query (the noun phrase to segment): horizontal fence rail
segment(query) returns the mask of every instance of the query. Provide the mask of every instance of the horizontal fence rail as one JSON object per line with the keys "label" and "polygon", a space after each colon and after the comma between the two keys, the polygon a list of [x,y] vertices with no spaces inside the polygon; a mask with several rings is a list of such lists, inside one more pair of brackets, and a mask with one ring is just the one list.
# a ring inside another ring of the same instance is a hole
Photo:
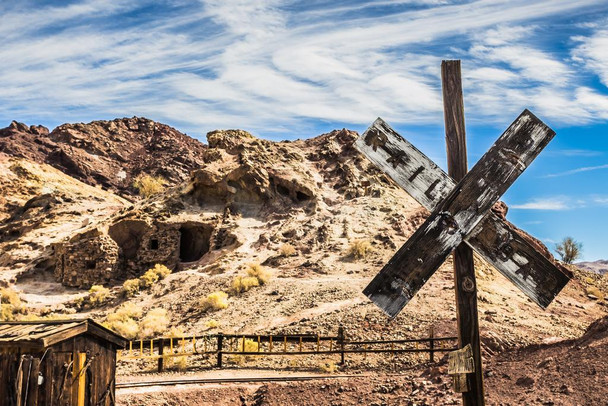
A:
{"label": "horizontal fence rail", "polygon": [[433,362],[435,353],[456,350],[457,337],[434,337],[432,327],[428,337],[415,339],[377,340],[353,341],[346,338],[345,329],[340,327],[336,336],[322,336],[314,334],[263,335],[241,334],[229,334],[195,335],[176,337],[166,337],[129,341],[127,348],[118,354],[118,361],[149,360],[158,360],[158,372],[164,371],[164,360],[173,357],[184,357],[208,355],[217,357],[216,366],[221,369],[224,356],[285,356],[308,355],[340,355],[341,363],[344,364],[346,354],[364,354],[371,353],[380,354],[429,353],[429,360]]}

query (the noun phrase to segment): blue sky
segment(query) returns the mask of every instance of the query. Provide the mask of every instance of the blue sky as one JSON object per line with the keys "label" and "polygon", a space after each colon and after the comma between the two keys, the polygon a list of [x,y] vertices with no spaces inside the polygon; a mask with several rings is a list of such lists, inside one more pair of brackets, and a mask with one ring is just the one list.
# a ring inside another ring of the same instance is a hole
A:
{"label": "blue sky", "polygon": [[543,1],[469,1],[413,0],[405,1],[173,0],[157,1],[137,0],[30,1],[0,2],[0,61],[0,127],[14,120],[53,127],[64,122],[79,122],[137,115],[163,122],[204,141],[204,133],[217,128],[242,128],[269,140],[304,138],[344,127],[361,132],[379,115],[445,168],[440,79],[441,59],[462,59],[470,163],[474,163],[524,108],[528,108],[558,132],[556,138],[505,196],[510,220],[543,240],[549,247],[568,234],[584,244],[584,260],[608,258],[606,235],[608,228],[608,39],[608,1],[547,0]]}

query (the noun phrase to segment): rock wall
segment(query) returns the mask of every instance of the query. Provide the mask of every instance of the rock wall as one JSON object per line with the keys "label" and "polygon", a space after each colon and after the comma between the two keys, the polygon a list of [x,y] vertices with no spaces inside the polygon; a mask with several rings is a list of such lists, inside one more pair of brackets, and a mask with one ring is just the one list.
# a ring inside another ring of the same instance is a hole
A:
{"label": "rock wall", "polygon": [[207,253],[216,247],[216,224],[190,221],[182,223],[162,223],[140,218],[125,218],[117,221],[109,227],[107,233],[97,229],[78,234],[66,242],[54,244],[55,278],[65,286],[87,288],[94,284],[106,284],[140,276],[156,264],[162,264],[175,271],[181,269],[181,263],[198,261]]}
{"label": "rock wall", "polygon": [[55,278],[65,286],[89,288],[92,284],[104,284],[119,277],[119,247],[109,236],[98,233],[96,229],[93,233],[86,233],[65,243],[54,244],[55,270]]}

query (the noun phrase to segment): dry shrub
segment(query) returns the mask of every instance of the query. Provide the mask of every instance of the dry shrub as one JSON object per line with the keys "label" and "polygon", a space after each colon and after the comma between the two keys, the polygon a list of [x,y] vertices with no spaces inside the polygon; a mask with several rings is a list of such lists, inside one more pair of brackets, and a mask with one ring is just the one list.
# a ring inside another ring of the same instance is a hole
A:
{"label": "dry shrub", "polygon": [[160,264],[156,264],[153,268],[148,269],[139,279],[140,288],[150,288],[160,280],[164,279],[165,277],[169,275],[172,271],[164,265]]}
{"label": "dry shrub", "polygon": [[598,288],[594,287],[588,287],[586,290],[586,294],[588,295],[592,295],[598,298],[599,301],[604,300],[604,295]]}
{"label": "dry shrub", "polygon": [[123,284],[121,292],[127,298],[135,296],[139,291],[140,289],[140,280],[138,279],[127,279]]}
{"label": "dry shrub", "polygon": [[232,283],[232,289],[235,294],[238,295],[249,290],[253,287],[256,287],[260,285],[260,283],[256,277],[250,276],[236,276]]}
{"label": "dry shrub", "polygon": [[4,288],[0,289],[0,303],[4,304],[8,304],[13,306],[16,307],[21,307],[22,302],[21,301],[17,292],[10,288]]}
{"label": "dry shrub", "polygon": [[166,183],[165,179],[159,176],[153,176],[146,174],[137,176],[133,182],[133,186],[138,192],[142,197],[147,198],[163,191]]}
{"label": "dry shrub", "polygon": [[15,318],[15,309],[12,305],[4,303],[3,302],[0,306],[0,321],[13,321]]}
{"label": "dry shrub", "polygon": [[23,305],[21,300],[17,292],[10,288],[2,288],[0,291],[0,321],[10,321],[14,320],[18,314],[27,315],[27,310]]}
{"label": "dry shrub", "polygon": [[203,311],[212,310],[217,310],[224,309],[228,307],[228,294],[222,291],[218,291],[211,293],[205,298],[201,299],[200,304],[199,302],[200,307]]}
{"label": "dry shrub", "polygon": [[110,289],[106,288],[101,285],[93,285],[90,289],[86,298],[85,302],[89,307],[93,308],[101,306],[108,302],[110,299]]}
{"label": "dry shrub", "polygon": [[150,288],[159,280],[159,276],[155,273],[153,269],[150,269],[144,273],[139,279],[140,284],[141,288]]}
{"label": "dry shrub", "polygon": [[281,245],[279,249],[279,254],[284,257],[286,257],[293,256],[296,252],[296,250],[294,246],[288,243]]}
{"label": "dry shrub", "polygon": [[114,320],[110,321],[108,316],[108,320],[102,324],[107,328],[113,331],[127,339],[131,340],[136,338],[139,332],[139,326],[137,321],[131,318],[128,318],[124,320]]}
{"label": "dry shrub", "polygon": [[209,320],[205,323],[205,326],[209,329],[217,328],[219,326],[219,322],[217,320],[213,319]]}
{"label": "dry shrub", "polygon": [[113,313],[108,314],[104,326],[114,331],[128,339],[133,339],[139,334],[139,326],[136,320],[142,317],[142,311],[140,307],[132,303],[127,302],[120,307]]}
{"label": "dry shrub", "polygon": [[[258,352],[258,343],[251,339],[243,339],[239,339],[237,343],[237,352]],[[238,355],[234,355],[229,358],[229,361],[235,363],[239,365],[243,365],[247,361],[251,361],[254,356],[250,355],[244,355],[246,356]]]}
{"label": "dry shrub", "polygon": [[149,270],[156,274],[158,276],[159,280],[161,280],[165,278],[172,273],[172,271],[164,265],[160,264],[155,264],[155,266]]}
{"label": "dry shrub", "polygon": [[164,356],[165,363],[164,364],[167,369],[176,369],[179,371],[185,371],[187,368],[187,356]]}
{"label": "dry shrub", "polygon": [[331,361],[321,361],[317,366],[317,367],[320,372],[329,373],[334,373],[338,371],[338,367],[335,362]]}
{"label": "dry shrub", "polygon": [[357,259],[362,259],[366,257],[373,249],[370,242],[364,239],[359,239],[351,242],[348,249],[347,254]]}
{"label": "dry shrub", "polygon": [[257,263],[252,263],[248,265],[247,275],[251,277],[255,277],[258,281],[260,285],[264,285],[269,281],[271,277],[271,273],[259,264]]}
{"label": "dry shrub", "polygon": [[147,338],[152,337],[155,335],[163,334],[167,330],[169,322],[169,318],[166,310],[161,308],[155,308],[150,310],[142,320],[141,319],[140,325],[139,338]]}

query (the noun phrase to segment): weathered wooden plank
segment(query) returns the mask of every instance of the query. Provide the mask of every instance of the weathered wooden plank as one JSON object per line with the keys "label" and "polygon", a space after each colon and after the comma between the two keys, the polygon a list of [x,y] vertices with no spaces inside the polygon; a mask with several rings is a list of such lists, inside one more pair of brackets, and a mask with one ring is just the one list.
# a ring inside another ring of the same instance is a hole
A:
{"label": "weathered wooden plank", "polygon": [[[534,302],[545,309],[569,281],[569,277],[559,270],[550,260],[540,253],[512,227],[491,211],[486,217],[465,240],[475,251],[518,287]],[[356,147],[372,162],[387,174],[402,188],[428,210],[433,211],[438,203],[445,198],[457,183],[426,156],[401,136],[379,117],[356,141]],[[370,131],[377,131],[386,137],[386,149],[378,147],[375,152],[371,145],[367,145],[365,140]],[[393,152],[399,149],[405,151],[404,161],[417,163],[409,166],[401,165],[395,167],[385,164]],[[437,180],[439,185],[434,188],[436,193],[431,200],[424,193]],[[420,167],[424,167],[425,177],[414,176]],[[417,183],[410,181],[411,177],[417,179]],[[512,258],[515,252],[517,258]]]}
{"label": "weathered wooden plank", "polygon": [[372,163],[388,175],[422,205],[432,211],[437,204],[447,196],[456,184],[448,175],[414,146],[402,137],[385,122],[381,118],[377,118],[371,126],[356,140],[355,145]]}
{"label": "weathered wooden plank", "polygon": [[541,307],[546,308],[566,285],[570,280],[569,276],[562,272],[548,258],[531,246],[529,242],[509,224],[504,222],[495,213],[490,213],[485,221],[468,236],[466,242],[476,249],[477,253],[489,263],[494,265],[501,273],[533,301]]}
{"label": "weathered wooden plank", "polygon": [[402,247],[365,289],[364,293],[391,317],[396,316],[447,257],[482,220],[492,206],[556,134],[526,109],[509,127],[465,177],[435,209],[426,221]]}
{"label": "weathered wooden plank", "polygon": [[[474,372],[470,377],[470,389],[463,394],[463,406],[481,406],[485,404],[478,316],[477,299],[477,288],[473,254],[471,247],[464,243],[460,243],[453,252],[454,281],[456,301],[458,327],[459,347],[467,347],[471,349],[470,359],[474,369],[463,373]],[[462,90],[460,61],[443,61],[441,66],[446,142],[448,173],[454,181],[461,181],[468,171],[463,94]]]}

